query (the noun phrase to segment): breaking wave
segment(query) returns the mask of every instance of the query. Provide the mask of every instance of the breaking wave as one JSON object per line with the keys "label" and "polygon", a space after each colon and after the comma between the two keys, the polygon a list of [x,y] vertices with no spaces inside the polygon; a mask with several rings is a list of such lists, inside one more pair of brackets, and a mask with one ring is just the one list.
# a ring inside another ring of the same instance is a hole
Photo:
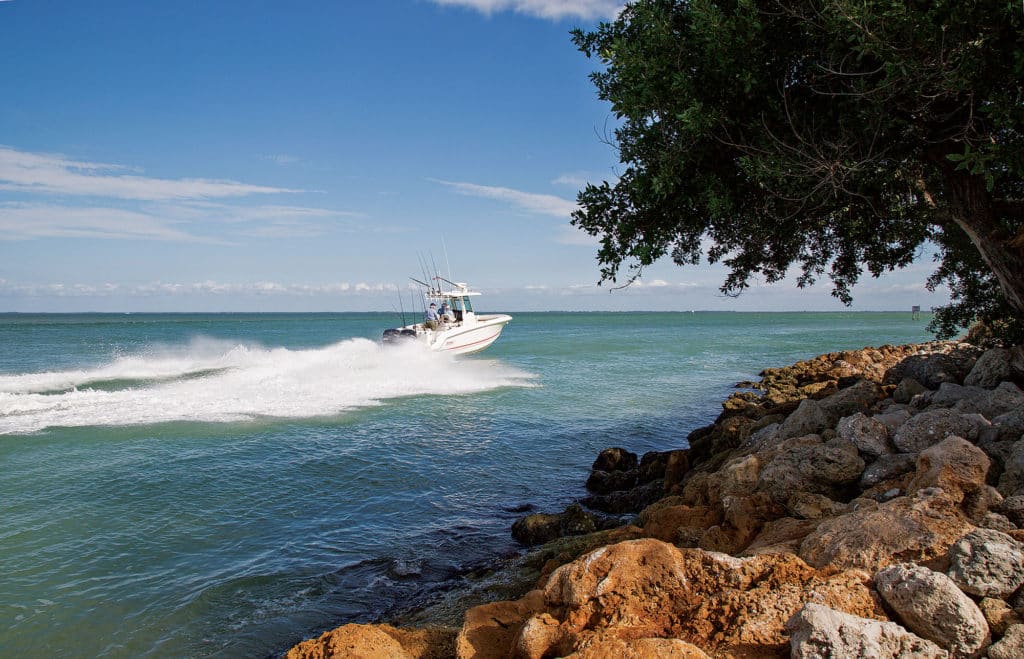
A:
{"label": "breaking wave", "polygon": [[177,421],[225,423],[250,421],[263,418],[299,418],[328,417],[402,396],[470,394],[509,386],[530,386],[533,375],[492,359],[458,359],[411,345],[384,348],[368,339],[350,339],[321,348],[296,350],[199,338],[184,346],[155,347],[140,354],[123,356],[93,368],[53,372],[0,375],[0,434],[29,433],[52,427],[135,425]]}

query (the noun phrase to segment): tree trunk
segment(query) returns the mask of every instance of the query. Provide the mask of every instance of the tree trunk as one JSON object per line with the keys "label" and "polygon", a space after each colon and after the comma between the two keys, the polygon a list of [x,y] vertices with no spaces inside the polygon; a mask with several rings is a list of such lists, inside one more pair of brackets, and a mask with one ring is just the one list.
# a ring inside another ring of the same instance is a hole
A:
{"label": "tree trunk", "polygon": [[954,170],[951,164],[943,158],[939,166],[945,178],[949,195],[947,202],[952,219],[967,235],[995,276],[1008,303],[1024,317],[1024,250],[1013,244],[1013,235],[1003,229],[995,215],[993,199],[981,177]]}

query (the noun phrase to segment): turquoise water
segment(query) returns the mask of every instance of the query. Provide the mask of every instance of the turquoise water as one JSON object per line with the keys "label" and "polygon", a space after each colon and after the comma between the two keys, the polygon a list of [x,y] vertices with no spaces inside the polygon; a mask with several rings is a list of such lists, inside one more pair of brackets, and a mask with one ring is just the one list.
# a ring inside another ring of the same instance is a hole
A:
{"label": "turquoise water", "polygon": [[397,324],[392,314],[0,315],[0,656],[267,656],[337,624],[375,620],[425,602],[459,583],[462,574],[516,548],[508,529],[526,503],[553,511],[579,496],[591,462],[600,449],[617,444],[639,453],[683,447],[686,433],[713,420],[732,385],[762,370],[832,350],[927,340],[926,320],[913,321],[908,313],[520,313],[488,351],[467,359],[377,346],[380,329]]}

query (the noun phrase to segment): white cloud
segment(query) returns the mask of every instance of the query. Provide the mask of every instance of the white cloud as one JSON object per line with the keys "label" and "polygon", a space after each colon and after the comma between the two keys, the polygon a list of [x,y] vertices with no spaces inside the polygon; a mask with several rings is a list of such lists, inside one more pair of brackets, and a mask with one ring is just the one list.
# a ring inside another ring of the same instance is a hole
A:
{"label": "white cloud", "polygon": [[127,174],[110,174],[127,168],[123,166],[72,160],[60,155],[30,153],[0,145],[0,189],[21,192],[155,201],[236,197],[258,194],[297,192],[289,189],[247,184],[228,180],[190,179],[160,179]]}
{"label": "white cloud", "polygon": [[0,295],[35,297],[103,297],[113,295],[136,297],[209,295],[214,296],[280,296],[303,297],[325,295],[357,295],[396,292],[400,289],[395,284],[372,282],[331,282],[319,284],[292,284],[269,281],[260,281],[237,283],[228,283],[209,280],[189,283],[169,282],[157,282],[128,286],[115,283],[106,283],[93,285],[76,283],[18,284],[0,279]]}
{"label": "white cloud", "polygon": [[459,194],[498,200],[532,212],[557,217],[567,217],[578,207],[575,202],[552,195],[523,192],[509,188],[494,186],[487,186],[464,182],[454,182],[442,180],[430,179],[436,182],[455,189]]}
{"label": "white cloud", "polygon": [[436,4],[448,6],[458,6],[476,10],[487,15],[499,12],[509,11],[551,20],[558,20],[571,17],[584,19],[605,18],[613,18],[621,11],[623,4],[615,0],[433,0]]}
{"label": "white cloud", "polygon": [[182,231],[163,219],[146,213],[114,208],[70,207],[51,205],[9,203],[0,205],[0,240],[23,240],[39,238],[87,238],[148,240],[182,242],[217,242]]}

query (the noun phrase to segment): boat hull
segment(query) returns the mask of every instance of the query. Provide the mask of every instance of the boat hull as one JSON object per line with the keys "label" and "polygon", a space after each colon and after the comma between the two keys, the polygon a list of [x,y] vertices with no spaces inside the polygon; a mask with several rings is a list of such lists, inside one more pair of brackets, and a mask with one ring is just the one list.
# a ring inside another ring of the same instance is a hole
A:
{"label": "boat hull", "polygon": [[488,316],[477,316],[471,324],[460,323],[432,329],[426,328],[422,325],[411,325],[386,332],[384,339],[385,343],[391,343],[409,341],[418,341],[430,350],[457,355],[471,354],[484,350],[498,339],[507,323],[511,321],[511,315],[490,315]]}

